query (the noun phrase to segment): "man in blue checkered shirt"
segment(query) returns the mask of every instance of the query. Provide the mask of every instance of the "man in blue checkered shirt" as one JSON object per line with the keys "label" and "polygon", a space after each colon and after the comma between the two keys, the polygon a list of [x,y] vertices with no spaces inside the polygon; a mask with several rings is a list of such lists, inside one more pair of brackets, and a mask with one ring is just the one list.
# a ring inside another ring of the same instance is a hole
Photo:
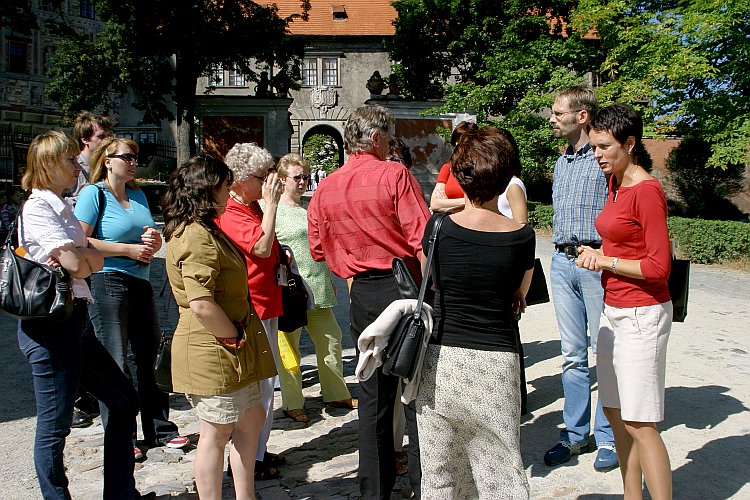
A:
{"label": "man in blue checkered shirt", "polygon": [[[588,245],[598,249],[601,245],[601,239],[593,223],[606,202],[607,182],[594,157],[588,139],[588,123],[597,110],[597,98],[592,88],[578,86],[565,89],[556,95],[549,121],[555,138],[565,138],[570,145],[555,164],[553,182],[553,240],[556,250],[552,257],[550,279],[560,335],[563,359],[562,378],[564,397],[563,419],[565,428],[560,431],[560,441],[544,455],[546,465],[552,466],[568,462],[572,456],[594,450],[589,441],[591,422],[591,377],[588,354],[589,338],[592,349],[595,354],[600,315],[603,309],[603,293],[601,275],[576,266],[577,246]],[[594,465],[596,471],[608,471],[619,467],[614,445],[613,433],[599,402],[596,409],[593,432],[598,450]]]}

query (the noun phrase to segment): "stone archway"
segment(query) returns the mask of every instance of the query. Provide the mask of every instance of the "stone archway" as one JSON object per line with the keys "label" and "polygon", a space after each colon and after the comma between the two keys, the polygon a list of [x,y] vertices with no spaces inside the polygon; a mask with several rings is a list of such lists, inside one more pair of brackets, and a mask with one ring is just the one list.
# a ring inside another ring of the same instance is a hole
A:
{"label": "stone archway", "polygon": [[302,142],[302,150],[304,150],[304,146],[310,137],[317,135],[325,135],[332,138],[336,143],[338,151],[338,166],[343,165],[345,159],[344,154],[344,148],[343,139],[340,132],[335,128],[329,125],[320,124],[312,127],[305,133]]}

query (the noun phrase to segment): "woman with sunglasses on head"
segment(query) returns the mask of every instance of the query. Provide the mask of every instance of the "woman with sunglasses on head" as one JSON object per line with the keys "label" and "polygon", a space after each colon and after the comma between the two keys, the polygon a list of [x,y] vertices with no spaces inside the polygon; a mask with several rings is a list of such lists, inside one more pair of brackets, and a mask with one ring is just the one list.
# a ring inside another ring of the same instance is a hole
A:
{"label": "woman with sunglasses on head", "polygon": [[[330,270],[325,262],[315,262],[310,255],[308,236],[307,213],[301,202],[310,173],[309,163],[298,154],[290,153],[281,158],[278,164],[278,172],[285,185],[278,205],[276,223],[276,233],[280,242],[291,247],[301,276],[313,292],[315,309],[307,312],[308,323],[305,328],[314,343],[322,395],[325,404],[334,407],[357,408],[357,401],[352,399],[343,376],[342,353],[342,332],[331,309],[336,305],[336,293]],[[297,422],[308,422],[309,418],[304,408],[301,373],[288,371],[282,368],[279,372],[284,413]],[[299,358],[301,328],[293,332],[286,332],[295,355]]]}
{"label": "woman with sunglasses on head", "polygon": [[265,417],[258,382],[276,374],[274,362],[263,327],[248,300],[247,273],[243,254],[219,228],[216,221],[225,209],[233,179],[232,173],[224,163],[204,154],[191,158],[173,173],[162,204],[165,223],[164,236],[167,242],[166,269],[179,312],[179,320],[171,345],[173,386],[175,391],[185,393],[199,418],[200,434],[195,461],[195,479],[199,497],[204,500],[219,500],[222,496],[224,450],[231,435],[230,459],[234,466],[233,477],[236,499],[241,500],[254,499],[254,458],[259,436]]}
{"label": "woman with sunglasses on head", "polygon": [[[278,204],[283,188],[283,183],[274,169],[274,158],[268,151],[253,143],[238,143],[233,146],[225,157],[225,162],[232,171],[234,180],[226,210],[217,221],[219,226],[243,253],[246,260],[250,296],[254,308],[263,322],[278,370],[283,369],[278,350],[278,318],[283,312],[280,284],[277,277],[277,268],[280,264],[280,246],[275,234],[275,228]],[[267,442],[272,428],[274,389],[277,380],[275,375],[261,382],[261,392],[266,413],[266,421],[259,440],[256,459],[255,475],[258,480],[272,479],[280,476],[277,467],[285,463],[285,457],[267,452]],[[265,211],[261,209],[259,202],[262,198],[265,204]]]}
{"label": "woman with sunglasses on head", "polygon": [[102,254],[91,245],[73,213],[72,207],[62,197],[62,192],[76,184],[80,170],[76,158],[80,151],[73,139],[58,131],[51,131],[34,138],[29,147],[22,187],[31,192],[20,217],[19,239],[30,260],[64,268],[70,275],[74,305],[70,318],[22,320],[18,330],[19,346],[31,365],[37,413],[34,461],[42,498],[60,500],[71,498],[63,460],[63,451],[73,418],[73,405],[80,385],[98,399],[111,412],[111,417],[104,427],[103,498],[132,500],[141,497],[135,488],[131,433],[135,423],[138,401],[133,387],[96,337],[88,317],[87,304],[93,300],[85,279],[104,266]]}
{"label": "woman with sunglasses on head", "polygon": [[651,162],[642,142],[643,125],[641,118],[629,105],[615,104],[600,110],[590,123],[589,139],[596,160],[604,173],[610,175],[608,196],[604,207],[594,223],[602,239],[602,249],[596,250],[587,246],[580,246],[577,266],[602,273],[604,304],[598,336],[597,365],[599,392],[604,412],[612,426],[626,500],[642,498],[642,482],[644,478],[652,499],[661,500],[672,499],[672,476],[668,453],[656,425],[664,419],[666,351],[672,320],[672,305],[667,282],[671,267],[671,250],[667,225],[667,203],[661,184],[645,168]]}
{"label": "woman with sunglasses on head", "polygon": [[[97,336],[127,376],[132,378],[126,363],[129,345],[134,357],[143,435],[147,446],[183,447],[189,443],[188,439],[179,435],[177,426],[169,420],[169,396],[157,388],[153,369],[160,337],[159,321],[149,276],[150,262],[154,254],[162,245],[161,235],[156,229],[145,195],[137,186],[134,179],[137,162],[138,145],[130,139],[111,137],[104,140],[90,158],[92,169],[90,180],[93,184],[82,189],[76,205],[75,213],[92,246],[104,255],[104,268],[90,277],[95,302],[88,307]],[[134,426],[133,432],[134,458],[143,459],[143,451],[135,444],[136,430]],[[99,405],[104,424],[110,416],[104,406]]]}

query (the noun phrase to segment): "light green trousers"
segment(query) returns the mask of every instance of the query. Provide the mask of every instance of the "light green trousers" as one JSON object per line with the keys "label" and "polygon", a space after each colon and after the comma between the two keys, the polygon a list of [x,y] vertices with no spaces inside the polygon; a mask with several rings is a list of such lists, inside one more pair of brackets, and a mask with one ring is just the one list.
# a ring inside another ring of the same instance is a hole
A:
{"label": "light green trousers", "polygon": [[[342,351],[342,333],[331,308],[317,309],[308,312],[308,324],[305,328],[313,341],[317,358],[317,363],[322,395],[325,402],[344,400],[351,397],[343,376]],[[287,410],[304,408],[304,397],[302,393],[302,372],[290,372],[282,368],[278,371],[282,394],[282,408]],[[302,328],[292,332],[287,332],[290,346],[296,357],[300,359],[299,343]]]}

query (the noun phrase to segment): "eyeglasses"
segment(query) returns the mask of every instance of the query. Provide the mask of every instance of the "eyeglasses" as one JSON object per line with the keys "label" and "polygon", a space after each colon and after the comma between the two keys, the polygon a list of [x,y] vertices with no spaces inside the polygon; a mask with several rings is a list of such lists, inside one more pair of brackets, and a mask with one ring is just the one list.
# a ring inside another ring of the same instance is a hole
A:
{"label": "eyeglasses", "polygon": [[299,182],[300,180],[304,180],[306,181],[310,179],[310,175],[297,175],[293,176],[288,176],[288,178],[290,178],[294,180],[295,182]]}
{"label": "eyeglasses", "polygon": [[568,114],[583,111],[582,109],[575,109],[577,110],[573,110],[562,112],[556,111],[552,111],[552,116],[553,116],[557,119],[559,119],[564,116]]}
{"label": "eyeglasses", "polygon": [[132,153],[125,153],[123,154],[111,154],[106,156],[109,158],[118,158],[124,161],[129,162],[133,162],[137,161],[137,155]]}
{"label": "eyeglasses", "polygon": [[277,172],[277,169],[274,167],[269,167],[263,176],[259,176],[254,174],[251,174],[251,176],[261,181],[261,182],[265,182],[266,179],[270,173]]}

